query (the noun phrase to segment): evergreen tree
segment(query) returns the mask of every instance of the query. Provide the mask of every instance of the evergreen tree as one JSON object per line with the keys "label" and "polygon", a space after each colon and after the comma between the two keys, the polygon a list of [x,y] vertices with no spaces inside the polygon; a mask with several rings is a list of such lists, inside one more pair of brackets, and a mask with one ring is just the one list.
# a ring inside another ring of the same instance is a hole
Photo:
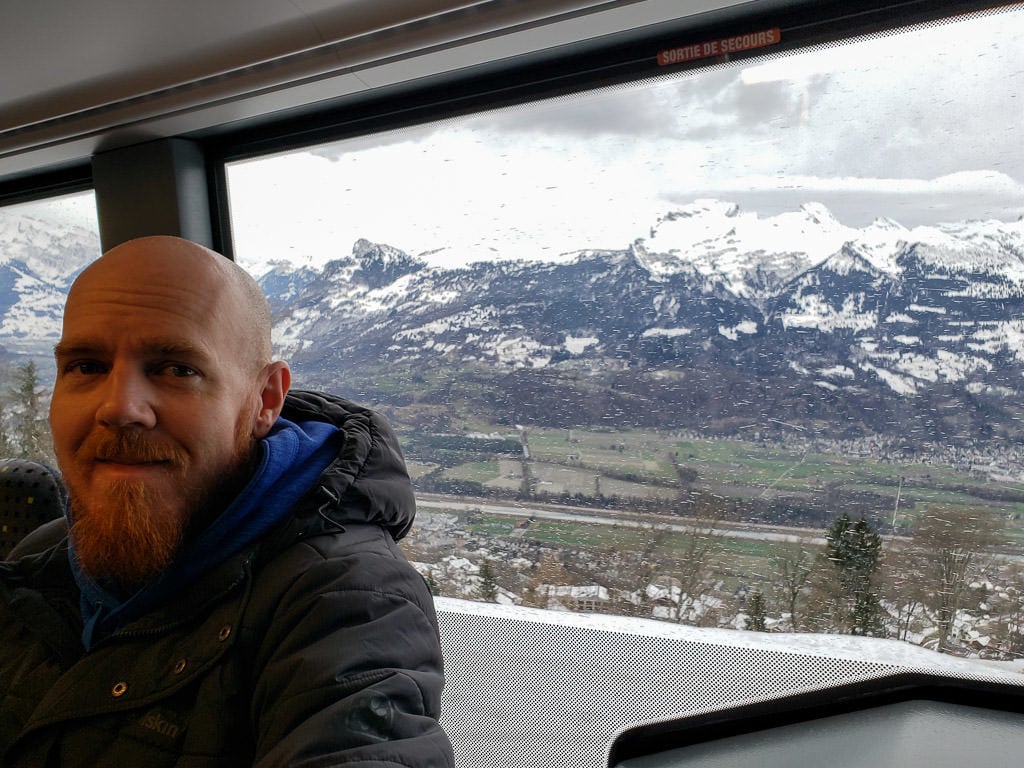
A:
{"label": "evergreen tree", "polygon": [[478,590],[479,595],[481,599],[486,602],[494,602],[498,594],[498,587],[495,575],[490,560],[485,559],[480,569],[480,584]]}
{"label": "evergreen tree", "polygon": [[[9,429],[5,419],[0,414],[0,458],[9,458],[15,455],[15,448],[10,436]],[[0,410],[7,410],[7,404],[0,401]]]}
{"label": "evergreen tree", "polygon": [[764,597],[761,591],[757,590],[750,596],[748,608],[748,615],[746,619],[746,629],[752,631],[767,632],[766,619],[766,609]]}
{"label": "evergreen tree", "polygon": [[49,434],[38,390],[38,374],[35,362],[31,360],[16,369],[12,394],[14,400],[12,429],[9,437],[13,453],[21,458],[48,463],[53,463]]}
{"label": "evergreen tree", "polygon": [[441,589],[432,571],[428,573],[426,580],[429,591],[434,596],[441,596]]}
{"label": "evergreen tree", "polygon": [[841,611],[845,618],[845,631],[855,635],[884,636],[880,601],[875,591],[875,576],[879,568],[881,555],[881,538],[863,517],[853,523],[844,511],[834,522],[826,534],[826,555],[833,568],[842,602]]}

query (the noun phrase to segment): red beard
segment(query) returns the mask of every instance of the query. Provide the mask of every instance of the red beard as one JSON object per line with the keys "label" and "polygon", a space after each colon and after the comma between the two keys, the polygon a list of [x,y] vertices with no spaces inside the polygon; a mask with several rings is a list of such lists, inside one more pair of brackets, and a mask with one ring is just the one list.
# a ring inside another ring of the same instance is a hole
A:
{"label": "red beard", "polygon": [[180,515],[167,513],[164,507],[153,503],[145,484],[129,481],[117,481],[112,486],[101,510],[93,509],[72,503],[73,523],[71,533],[77,557],[83,569],[95,580],[111,580],[125,588],[139,587],[164,570],[172,561],[182,542],[189,520]]}
{"label": "red beard", "polygon": [[240,428],[236,437],[236,456],[226,471],[188,483],[188,457],[181,449],[135,431],[102,432],[89,439],[78,451],[81,456],[126,462],[164,462],[178,478],[173,499],[143,481],[115,480],[110,483],[100,500],[69,487],[73,523],[70,532],[79,564],[93,579],[113,581],[125,590],[137,589],[167,569],[185,541],[207,525],[242,487],[250,471],[253,445],[249,430]]}

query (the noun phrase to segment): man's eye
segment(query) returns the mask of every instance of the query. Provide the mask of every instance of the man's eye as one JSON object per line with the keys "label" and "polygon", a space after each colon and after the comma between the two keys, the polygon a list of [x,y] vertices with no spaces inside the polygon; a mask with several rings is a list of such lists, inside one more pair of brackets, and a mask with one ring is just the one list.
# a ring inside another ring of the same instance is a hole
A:
{"label": "man's eye", "polygon": [[105,370],[104,366],[100,363],[92,361],[76,361],[65,366],[66,373],[89,376],[100,374]]}
{"label": "man's eye", "polygon": [[162,372],[168,375],[180,378],[185,378],[199,375],[198,372],[194,369],[188,366],[179,364],[169,364],[163,367]]}

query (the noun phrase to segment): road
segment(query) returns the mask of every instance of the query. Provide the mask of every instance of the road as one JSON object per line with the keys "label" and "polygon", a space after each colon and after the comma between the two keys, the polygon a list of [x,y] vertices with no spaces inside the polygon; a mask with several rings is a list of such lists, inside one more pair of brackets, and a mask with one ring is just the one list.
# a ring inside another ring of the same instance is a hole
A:
{"label": "road", "polygon": [[[585,508],[571,507],[531,506],[510,503],[504,504],[481,501],[464,501],[451,497],[420,495],[417,499],[417,507],[439,511],[470,512],[513,517],[571,521],[577,523],[618,526],[638,528],[664,527],[670,530],[683,532],[692,531],[695,525],[701,525],[701,521],[688,518],[657,516],[650,516],[644,520],[620,516],[614,512],[599,512]],[[784,528],[752,524],[739,524],[719,522],[713,528],[718,532],[733,538],[794,543],[801,542],[823,545],[826,539],[818,533],[808,529]]]}

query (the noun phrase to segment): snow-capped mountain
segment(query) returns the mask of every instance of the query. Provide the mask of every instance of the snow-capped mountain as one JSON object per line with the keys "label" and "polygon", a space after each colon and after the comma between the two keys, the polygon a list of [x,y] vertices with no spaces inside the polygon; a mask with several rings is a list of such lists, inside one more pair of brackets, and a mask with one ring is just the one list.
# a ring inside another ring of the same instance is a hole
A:
{"label": "snow-capped mountain", "polygon": [[[481,262],[457,269],[434,268],[397,250],[360,240],[351,254],[318,271],[271,272],[262,280],[277,309],[276,343],[316,384],[354,387],[372,396],[395,397],[380,381],[385,371],[428,371],[440,365],[457,368],[456,379],[491,377],[487,396],[496,407],[550,421],[608,420],[729,430],[770,419],[850,428],[856,432],[913,425],[935,438],[980,436],[998,422],[989,408],[1018,408],[1024,368],[1024,224],[985,221],[908,229],[883,218],[860,230],[843,226],[819,204],[767,219],[718,201],[698,201],[655,222],[648,237],[614,251],[583,251],[557,262]],[[288,294],[274,292],[287,275]]]}
{"label": "snow-capped mountain", "polygon": [[66,294],[72,280],[101,251],[95,231],[74,227],[56,228],[53,223],[22,215],[16,215],[0,207],[0,348],[25,354],[48,355],[60,332],[60,320]]}
{"label": "snow-capped mountain", "polygon": [[[301,382],[368,398],[441,403],[457,398],[501,418],[534,418],[554,424],[603,423],[699,428],[727,433],[781,422],[836,433],[888,432],[927,439],[1015,437],[1024,394],[1024,222],[973,221],[910,229],[882,217],[861,230],[844,226],[819,204],[764,219],[723,201],[700,200],[662,216],[645,237],[618,250],[582,251],[555,261],[485,261],[453,269],[438,267],[384,244],[363,241],[321,268],[277,262],[258,276],[275,312],[275,342],[281,355],[291,360]],[[39,339],[48,350],[66,284],[97,247],[75,232],[46,236],[24,222],[16,230],[0,230],[5,249],[0,262],[0,343],[12,349],[22,340]]]}
{"label": "snow-capped mountain", "polygon": [[690,269],[719,281],[735,295],[756,301],[771,295],[789,280],[836,252],[844,243],[857,237],[858,231],[841,225],[823,205],[805,204],[799,211],[766,218],[742,211],[736,205],[714,200],[697,200],[690,206],[665,214],[651,230],[650,237],[640,244],[644,253],[643,264],[653,274],[671,274]]}

